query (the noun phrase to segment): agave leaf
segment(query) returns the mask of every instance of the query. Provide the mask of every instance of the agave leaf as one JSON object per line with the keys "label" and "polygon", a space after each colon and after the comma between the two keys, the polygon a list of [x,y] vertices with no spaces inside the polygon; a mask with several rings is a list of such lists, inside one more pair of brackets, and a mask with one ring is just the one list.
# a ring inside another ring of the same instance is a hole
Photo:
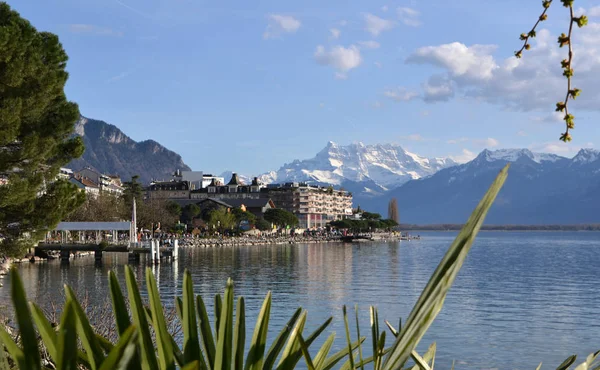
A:
{"label": "agave leaf", "polygon": [[[323,365],[322,370],[329,370],[333,368],[337,363],[347,356],[349,352],[347,347],[330,356]],[[352,351],[354,351],[357,347],[363,343],[366,338],[362,337],[357,341],[352,344]],[[368,363],[365,359],[365,364]],[[349,361],[347,364],[349,368]]]}
{"label": "agave leaf", "polygon": [[175,305],[177,316],[181,319],[179,320],[183,321],[183,301],[181,297],[175,297]]}
{"label": "agave leaf", "polygon": [[302,337],[301,332],[297,337],[298,342],[302,353],[306,361],[308,370],[315,370],[315,367],[308,351],[308,347],[303,338]]}
{"label": "agave leaf", "polygon": [[153,370],[158,370],[158,363],[145,311],[133,271],[129,266],[125,266],[125,275],[127,287],[130,306],[134,324],[138,330],[138,342],[141,350],[140,355],[144,369]]}
{"label": "agave leaf", "polygon": [[59,333],[58,338],[58,350],[57,369],[64,370],[76,369],[77,363],[77,324],[76,315],[74,311],[73,303],[69,300],[66,301],[63,312],[61,316]]}
{"label": "agave leaf", "polygon": [[91,325],[81,306],[77,300],[76,296],[72,289],[69,286],[65,285],[65,293],[68,301],[70,300],[76,315],[77,321],[77,327],[78,335],[85,350],[92,370],[98,369],[104,360],[104,354]]}
{"label": "agave leaf", "polygon": [[322,369],[333,344],[335,337],[335,331],[333,334],[332,332],[321,347],[314,359],[314,365],[315,369],[320,370]]}
{"label": "agave leaf", "polygon": [[385,321],[384,321],[388,328],[394,336],[395,337],[397,337],[399,335],[399,331],[394,328],[386,319]]}
{"label": "agave leaf", "polygon": [[233,353],[234,364],[233,369],[237,369],[242,370],[244,366],[245,335],[246,331],[245,322],[245,305],[243,297],[239,297],[237,305],[236,317],[236,321],[234,330],[233,347],[234,352]]}
{"label": "agave leaf", "polygon": [[375,365],[375,369],[380,369],[382,364],[383,355],[388,352],[384,351],[386,337],[386,333],[385,331],[380,333],[380,336],[378,342],[377,351],[377,355]]}
{"label": "agave leaf", "polygon": [[200,343],[198,333],[198,327],[196,319],[196,311],[194,301],[193,284],[190,272],[186,268],[183,278],[183,299],[182,301],[178,299],[178,304],[181,303],[180,314],[184,334],[183,351],[185,364],[197,361],[200,363],[202,357],[200,347]]}
{"label": "agave leaf", "polygon": [[217,348],[214,369],[217,370],[230,370],[232,363],[232,341],[233,319],[233,309],[234,305],[233,298],[233,281],[228,279],[224,295],[223,305],[221,310],[220,324],[217,336]]}
{"label": "agave leaf", "polygon": [[571,355],[560,364],[557,368],[557,370],[567,370],[576,360],[577,356],[575,355]]}
{"label": "agave leaf", "polygon": [[175,369],[175,364],[174,360],[172,342],[170,338],[171,336],[167,329],[167,327],[160,297],[156,283],[156,280],[150,268],[146,268],[146,281],[148,292],[150,309],[152,313],[152,322],[154,330],[156,334],[156,344],[158,348],[159,362],[163,370]]}
{"label": "agave leaf", "polygon": [[[318,328],[305,339],[306,344],[310,347],[310,346],[327,327],[331,323],[334,318],[330,317]],[[293,353],[289,357],[287,362],[293,369],[303,356],[301,350],[298,346]],[[288,342],[292,340],[291,337]],[[283,355],[282,358],[283,360]]]}
{"label": "agave leaf", "polygon": [[18,368],[27,369],[23,351],[20,349],[11,337],[6,331],[2,325],[0,325],[0,341],[6,348],[10,356],[20,367]]}
{"label": "agave leaf", "polygon": [[[119,341],[110,352],[99,370],[113,370],[118,367],[123,368],[127,368],[127,366],[132,359],[135,353],[135,342],[137,338],[137,329],[133,325],[126,329],[120,337]],[[133,350],[128,351],[129,348],[133,348]]]}
{"label": "agave leaf", "polygon": [[96,334],[96,339],[98,342],[98,343],[103,350],[108,353],[109,352],[114,348],[114,346],[109,340],[98,334]]}
{"label": "agave leaf", "polygon": [[[264,300],[258,316],[250,345],[249,351],[246,358],[245,370],[263,370],[263,362],[266,345],[267,335],[270,315],[271,303],[271,292],[269,291]],[[269,354],[265,363],[265,369],[271,369],[281,347],[277,351],[276,355],[271,357],[273,347],[269,350]],[[273,345],[280,344],[282,335],[281,334]]]}
{"label": "agave leaf", "polygon": [[[357,364],[357,366],[366,365],[375,361],[375,360],[374,356],[372,356],[365,359],[364,359],[362,363]],[[382,350],[380,350],[380,357],[385,355],[389,352],[391,348],[390,349]],[[380,334],[385,335],[385,331]],[[377,368],[374,364],[374,369],[378,369]]]}
{"label": "agave leaf", "polygon": [[384,369],[394,369],[402,367],[443,306],[445,298],[456,277],[489,210],[506,179],[509,165],[507,165],[500,173],[478,205],[461,231],[442,259],[419,298],[394,344],[384,364]]}
{"label": "agave leaf", "polygon": [[0,369],[3,370],[10,370],[11,368],[9,364],[8,360],[6,356],[6,353],[2,344],[1,337],[0,340]]}
{"label": "agave leaf", "polygon": [[454,370],[455,368],[455,360],[453,360],[451,370]]}
{"label": "agave leaf", "polygon": [[542,366],[542,362],[539,362],[541,363],[537,366],[536,370],[540,370]]}
{"label": "agave leaf", "polygon": [[[374,366],[375,369],[378,369],[378,364],[380,363],[379,359],[380,355],[378,350],[379,328],[379,324],[377,308],[373,306],[370,306],[370,320],[371,328],[372,346]],[[361,358],[361,364],[363,361]],[[363,366],[365,365],[360,365]]]}
{"label": "agave leaf", "polygon": [[[343,316],[346,336],[348,348],[348,353],[352,353],[352,342],[350,333],[349,328],[347,313],[347,309],[345,305],[343,307]],[[351,369],[355,369],[354,356],[353,354],[349,356],[350,365]],[[359,351],[362,346],[361,342],[360,344],[359,342]]]}
{"label": "agave leaf", "polygon": [[575,370],[589,370],[596,359],[600,354],[600,350],[596,352],[591,354],[587,357],[585,362],[582,363],[575,368]]}
{"label": "agave leaf", "polygon": [[431,370],[431,369],[428,364],[417,352],[413,350],[411,353],[411,357],[414,361],[417,364],[411,369],[414,370]]}
{"label": "agave leaf", "polygon": [[[355,313],[356,323],[357,337],[359,340],[360,336],[360,328],[359,321],[358,308],[358,304],[355,304]],[[361,365],[363,361],[362,345],[359,345],[359,358]],[[364,370],[364,366],[360,365],[361,369]]]}
{"label": "agave leaf", "polygon": [[267,353],[262,369],[265,370],[271,370],[274,365],[277,358],[284,346],[286,341],[302,311],[302,309],[298,308],[273,342]]}
{"label": "agave leaf", "polygon": [[215,341],[218,342],[219,331],[220,325],[221,314],[223,302],[220,294],[216,294],[215,297],[214,301],[215,329]]}
{"label": "agave leaf", "polygon": [[279,370],[293,369],[299,360],[302,356],[302,354],[299,342],[297,338],[302,332],[306,323],[307,313],[306,311],[303,311],[293,330],[290,335],[277,368]]}
{"label": "agave leaf", "polygon": [[114,271],[109,271],[109,284],[112,303],[113,308],[113,312],[115,316],[116,325],[120,336],[131,326],[131,322],[123,294],[119,283]]}
{"label": "agave leaf", "polygon": [[37,338],[25,292],[21,279],[16,268],[14,266],[11,270],[11,294],[15,310],[15,314],[23,347],[24,360],[28,370],[41,369],[41,360],[39,351]]}
{"label": "agave leaf", "polygon": [[56,362],[58,362],[58,352],[57,348],[58,344],[58,338],[55,330],[45,316],[42,310],[38,306],[31,302],[30,301],[30,306],[33,318],[36,325],[39,333],[48,353],[52,359]]}
{"label": "agave leaf", "polygon": [[196,296],[197,311],[200,329],[201,334],[202,344],[208,365],[210,369],[214,368],[215,359],[216,355],[215,345],[211,328],[208,316],[205,305],[200,295]]}
{"label": "agave leaf", "polygon": [[196,370],[200,368],[198,362],[193,362],[188,364],[184,366],[183,366],[181,370]]}

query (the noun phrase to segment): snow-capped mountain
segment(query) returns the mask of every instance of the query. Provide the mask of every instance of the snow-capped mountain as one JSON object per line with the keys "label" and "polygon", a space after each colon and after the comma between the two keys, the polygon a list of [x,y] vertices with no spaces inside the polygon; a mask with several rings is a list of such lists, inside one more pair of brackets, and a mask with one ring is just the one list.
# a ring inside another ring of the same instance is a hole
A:
{"label": "snow-capped mountain", "polygon": [[494,151],[485,150],[470,162],[453,167],[441,170],[430,177],[408,182],[400,187],[372,200],[371,204],[374,210],[385,213],[388,201],[393,197],[397,198],[402,223],[423,224],[464,223],[500,170],[506,163],[511,162],[508,178],[486,220],[490,224],[561,224],[600,223],[600,213],[597,208],[600,203],[600,152],[593,149],[582,149],[572,159],[550,154],[534,153],[526,149],[506,149]]}
{"label": "snow-capped mountain", "polygon": [[343,146],[330,141],[324,149],[311,159],[297,160],[282,166],[279,170],[266,173],[260,176],[260,180],[264,183],[279,183],[303,181],[320,184],[329,184],[347,187],[349,183],[362,186],[362,192],[368,192],[379,193],[399,186],[410,180],[427,177],[444,168],[456,165],[454,161],[448,158],[426,158],[404,150],[401,146],[393,144],[386,144],[366,145],[361,142]]}

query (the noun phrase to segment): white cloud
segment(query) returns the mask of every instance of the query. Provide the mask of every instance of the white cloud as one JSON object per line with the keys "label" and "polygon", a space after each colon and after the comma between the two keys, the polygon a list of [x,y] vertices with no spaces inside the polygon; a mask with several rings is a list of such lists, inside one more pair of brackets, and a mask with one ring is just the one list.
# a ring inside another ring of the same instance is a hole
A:
{"label": "white cloud", "polygon": [[447,143],[450,144],[457,144],[461,142],[465,142],[470,140],[469,139],[465,137],[460,137],[462,138],[448,140]]}
{"label": "white cloud", "polygon": [[528,136],[527,132],[526,132],[522,130],[521,130],[517,132],[517,135],[523,137],[524,137]]}
{"label": "white cloud", "polygon": [[424,94],[423,99],[426,102],[448,101],[450,98],[454,97],[455,92],[454,89],[453,82],[444,76],[440,75],[434,75],[429,78],[429,80],[423,84],[423,90]]}
{"label": "white cloud", "polygon": [[291,16],[282,15],[278,14],[271,14],[267,16],[268,20],[268,24],[263,36],[264,39],[280,38],[282,34],[287,33],[294,33],[301,27],[301,22],[295,18]]}
{"label": "white cloud", "polygon": [[340,72],[335,72],[334,76],[335,76],[336,79],[341,80],[346,80],[348,77],[346,73]]}
{"label": "white cloud", "polygon": [[359,41],[358,44],[361,48],[366,49],[376,49],[380,47],[380,43],[379,43],[375,41],[372,40],[368,41]]}
{"label": "white cloud", "polygon": [[587,13],[588,16],[591,17],[599,17],[600,15],[600,6],[597,6],[590,8]]}
{"label": "white cloud", "polygon": [[575,145],[571,143],[565,143],[557,140],[557,141],[548,142],[540,143],[534,143],[529,146],[529,149],[534,152],[549,153],[565,156],[573,156],[580,150],[584,148],[593,148],[593,143],[589,142],[583,145]]}
{"label": "white cloud", "polygon": [[413,91],[410,91],[403,87],[397,87],[399,88],[392,89],[388,89],[384,91],[384,95],[389,98],[396,101],[400,102],[409,101],[419,97],[419,94]]}
{"label": "white cloud", "polygon": [[106,36],[123,37],[124,33],[120,31],[116,31],[110,28],[105,28],[90,24],[69,24],[69,31],[73,33],[88,33],[97,35]]}
{"label": "white cloud", "polygon": [[374,62],[374,65],[378,68],[382,68],[382,63],[380,62],[376,62],[378,61]]}
{"label": "white cloud", "polygon": [[[537,31],[537,37],[532,41],[530,50],[525,52],[521,59],[511,56],[502,60],[494,57],[497,47],[493,45],[474,45],[468,46],[457,42],[435,46],[428,46],[420,48],[407,58],[407,63],[425,64],[439,67],[454,89],[454,96],[472,98],[478,101],[501,105],[510,110],[525,111],[542,110],[549,113],[554,110],[556,102],[564,100],[566,84],[559,62],[566,57],[566,50],[558,47],[555,36],[545,29]],[[579,30],[574,37],[574,69],[573,86],[582,90],[582,94],[572,104],[579,109],[600,110],[600,46],[600,23],[591,23]],[[504,54],[512,54],[512,50],[503,50]],[[432,84],[423,84],[424,90]]]}
{"label": "white cloud", "polygon": [[491,148],[499,146],[499,142],[497,139],[491,138],[487,138],[485,139],[474,139],[472,140],[473,144],[482,146],[487,148]]}
{"label": "white cloud", "polygon": [[383,108],[383,103],[379,102],[380,101],[376,101],[370,105],[374,109],[378,109]]}
{"label": "white cloud", "polygon": [[487,148],[493,148],[499,146],[500,143],[497,139],[491,138],[480,139],[474,138],[461,137],[456,139],[447,140],[446,143],[451,144],[457,144],[466,142],[470,142],[472,145],[481,146]]}
{"label": "white cloud", "polygon": [[410,134],[412,135],[403,136],[399,137],[402,139],[412,141],[416,141],[418,142],[426,140],[419,134]]}
{"label": "white cloud", "polygon": [[338,39],[340,37],[341,31],[339,29],[335,28],[331,28],[330,31],[332,40],[333,39]]}
{"label": "white cloud", "polygon": [[425,117],[430,115],[430,111],[426,110],[422,110],[424,111],[421,111],[421,115]]}
{"label": "white cloud", "polygon": [[118,81],[126,77],[131,73],[129,72],[123,72],[119,74],[108,79],[107,82],[110,83]]}
{"label": "white cloud", "polygon": [[395,27],[395,23],[392,21],[384,19],[369,13],[364,14],[365,25],[365,29],[374,36],[378,36],[381,32],[385,31],[390,30]]}
{"label": "white cloud", "polygon": [[408,26],[417,27],[421,25],[421,22],[419,18],[420,14],[417,10],[407,7],[397,7],[397,13],[399,18],[402,23]]}
{"label": "white cloud", "polygon": [[464,150],[463,148],[461,154],[457,155],[450,156],[451,159],[458,163],[464,163],[468,162],[472,160],[476,157],[475,153],[465,148]]}
{"label": "white cloud", "polygon": [[325,107],[325,103],[321,102],[319,105],[320,108],[324,108]]}
{"label": "white cloud", "polygon": [[361,64],[362,60],[359,48],[355,45],[351,45],[347,48],[340,46],[336,46],[327,51],[323,45],[319,45],[314,53],[314,57],[317,62],[322,65],[328,65],[333,67],[338,70],[338,73],[345,76],[345,72],[346,72],[357,67]]}
{"label": "white cloud", "polygon": [[533,116],[529,117],[530,121],[537,123],[553,123],[562,122],[564,117],[564,113],[558,112],[552,112],[552,113],[542,116]]}
{"label": "white cloud", "polygon": [[389,6],[385,5],[381,7],[381,11],[383,12],[387,12],[389,8],[387,7]]}

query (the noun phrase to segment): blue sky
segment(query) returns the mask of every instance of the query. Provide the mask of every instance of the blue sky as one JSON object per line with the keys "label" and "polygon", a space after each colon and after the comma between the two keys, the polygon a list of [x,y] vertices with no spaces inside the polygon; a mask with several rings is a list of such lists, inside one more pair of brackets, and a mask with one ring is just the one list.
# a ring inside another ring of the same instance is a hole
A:
{"label": "blue sky", "polygon": [[578,12],[587,12],[591,25],[575,32],[575,86],[582,88],[582,96],[571,105],[577,124],[572,144],[562,145],[558,140],[564,124],[553,113],[554,103],[565,98],[566,80],[560,76],[560,62],[566,51],[556,47],[556,36],[567,29],[568,13],[556,0],[525,58],[517,61],[511,55],[520,46],[519,33],[528,31],[541,12],[541,0],[373,1],[308,0],[298,1],[104,0],[13,0],[8,3],[39,29],[58,34],[68,54],[70,78],[66,88],[68,98],[79,104],[82,115],[114,124],[135,140],[153,139],[181,154],[192,169],[218,173],[228,169],[251,175],[277,169],[285,162],[311,157],[331,140],[343,144],[359,141],[369,144],[393,142],[423,156],[451,156],[464,162],[483,149],[523,147],[570,156],[582,147],[598,147],[600,133],[596,127],[600,97],[600,23],[600,0],[576,1]]}

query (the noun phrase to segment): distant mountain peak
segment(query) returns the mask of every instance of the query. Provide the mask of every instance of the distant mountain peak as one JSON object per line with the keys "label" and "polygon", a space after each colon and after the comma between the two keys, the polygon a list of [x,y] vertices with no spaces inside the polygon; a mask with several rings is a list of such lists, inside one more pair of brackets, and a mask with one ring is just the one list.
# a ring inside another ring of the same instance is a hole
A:
{"label": "distant mountain peak", "polygon": [[492,162],[496,161],[515,162],[524,158],[528,158],[534,162],[539,163],[546,161],[553,162],[566,158],[557,155],[544,153],[535,153],[528,149],[500,149],[492,151],[488,149],[485,149],[476,157],[475,162],[479,161],[479,162],[483,161]]}
{"label": "distant mountain peak", "polygon": [[599,159],[600,157],[600,152],[597,150],[590,148],[582,148],[575,156],[573,159],[573,162],[582,163],[590,163],[595,161]]}
{"label": "distant mountain peak", "polygon": [[66,166],[78,170],[88,165],[104,173],[117,174],[124,180],[128,180],[134,175],[139,175],[142,182],[147,183],[153,179],[160,178],[170,178],[175,169],[190,170],[178,154],[169,150],[154,140],[148,140],[137,142],[125,134],[117,127],[103,121],[82,117],[75,123],[75,134],[82,137],[86,148],[82,157],[72,161]]}

